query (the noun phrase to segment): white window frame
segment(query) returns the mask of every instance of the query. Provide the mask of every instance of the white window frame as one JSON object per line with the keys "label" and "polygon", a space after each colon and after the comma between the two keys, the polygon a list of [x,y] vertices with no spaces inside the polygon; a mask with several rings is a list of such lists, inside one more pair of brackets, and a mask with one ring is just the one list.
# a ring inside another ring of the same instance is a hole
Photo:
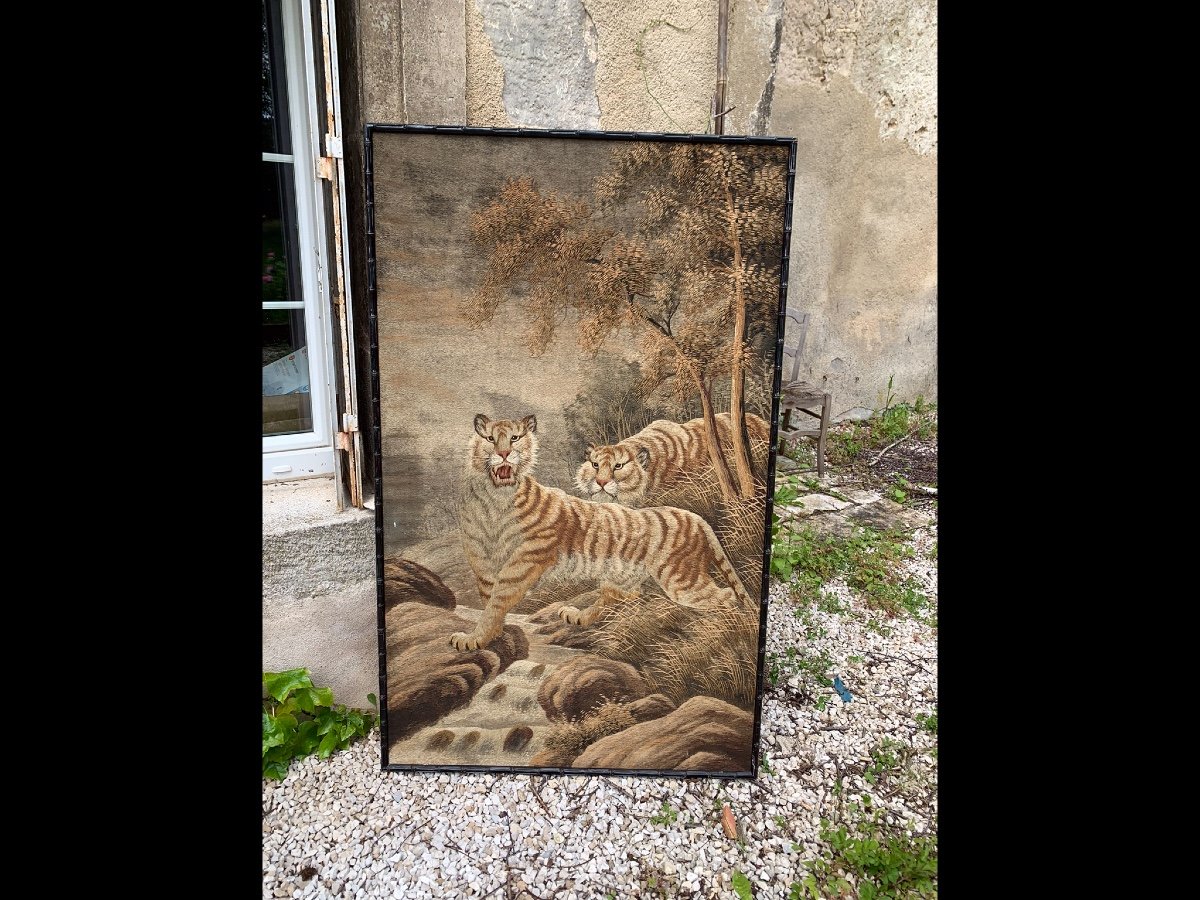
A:
{"label": "white window frame", "polygon": [[[331,475],[335,472],[332,411],[336,408],[331,355],[332,341],[327,311],[330,307],[324,257],[326,226],[319,205],[317,158],[319,154],[319,136],[312,124],[317,121],[316,94],[317,89],[311,30],[310,0],[280,0],[289,116],[291,128],[298,236],[298,267],[300,271],[309,366],[313,430],[296,434],[263,436],[263,482]],[[298,308],[289,303],[263,303],[264,308]],[[263,153],[264,160],[286,161],[286,155]]]}

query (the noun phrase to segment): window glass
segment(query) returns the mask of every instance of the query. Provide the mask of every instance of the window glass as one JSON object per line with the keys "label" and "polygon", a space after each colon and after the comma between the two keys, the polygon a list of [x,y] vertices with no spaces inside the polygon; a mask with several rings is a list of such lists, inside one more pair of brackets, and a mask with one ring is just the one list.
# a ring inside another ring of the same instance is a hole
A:
{"label": "window glass", "polygon": [[299,270],[298,235],[295,200],[294,166],[289,163],[263,161],[263,173],[261,207],[262,217],[262,302],[304,302]]}
{"label": "window glass", "polygon": [[262,342],[263,357],[262,432],[264,436],[301,434],[313,431],[313,411],[300,260],[295,175],[286,84],[286,62],[281,23],[280,0],[263,0],[263,61],[262,88],[263,167],[261,198],[262,226],[262,255],[261,300],[263,307]]}
{"label": "window glass", "polygon": [[264,0],[262,26],[262,112],[263,152],[292,154],[292,146],[287,105],[286,72],[283,63],[283,45],[279,0],[271,2]]}
{"label": "window glass", "polygon": [[303,310],[287,309],[263,311],[263,435],[292,434],[313,430],[311,395],[309,380],[308,352],[305,343],[305,319]]}

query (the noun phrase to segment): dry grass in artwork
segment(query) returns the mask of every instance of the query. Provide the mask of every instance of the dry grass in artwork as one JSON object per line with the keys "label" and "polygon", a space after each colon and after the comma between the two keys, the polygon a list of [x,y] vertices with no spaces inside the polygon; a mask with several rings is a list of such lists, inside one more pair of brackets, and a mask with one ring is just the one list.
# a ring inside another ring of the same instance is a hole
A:
{"label": "dry grass in artwork", "polygon": [[765,510],[765,490],[756,496],[723,504],[720,517],[714,529],[744,584],[752,595],[759,596],[762,575]]}
{"label": "dry grass in artwork", "polygon": [[643,594],[640,599],[607,611],[597,626],[596,647],[601,653],[631,664],[640,670],[653,691],[665,694],[678,705],[690,697],[700,695],[714,696],[746,709],[752,709],[755,698],[759,611],[726,610],[704,612],[678,606],[660,594]]}
{"label": "dry grass in artwork", "polygon": [[636,720],[623,705],[610,701],[606,701],[577,722],[557,723],[546,732],[545,748],[567,754],[574,758],[580,754],[589,746],[600,739],[622,731],[634,725]]}

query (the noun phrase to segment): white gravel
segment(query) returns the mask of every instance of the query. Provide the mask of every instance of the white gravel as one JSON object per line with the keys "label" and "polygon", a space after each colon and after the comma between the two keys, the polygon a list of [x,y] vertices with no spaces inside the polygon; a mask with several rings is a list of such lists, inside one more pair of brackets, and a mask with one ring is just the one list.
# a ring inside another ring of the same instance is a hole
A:
{"label": "white gravel", "polygon": [[[767,650],[782,655],[788,646],[829,653],[854,700],[844,705],[830,689],[825,711],[796,698],[797,677],[766,689],[762,713],[762,751],[775,774],[749,781],[380,772],[379,732],[322,762],[314,756],[294,763],[285,782],[263,782],[263,898],[372,898],[479,897],[581,900],[608,897],[736,897],[730,882],[735,869],[749,876],[757,900],[787,897],[791,883],[806,874],[806,862],[821,852],[820,818],[837,818],[845,803],[868,795],[874,808],[886,808],[889,819],[918,832],[936,832],[936,737],[918,727],[915,716],[933,712],[937,700],[936,631],[910,618],[887,621],[887,636],[866,626],[864,613],[832,614],[812,610],[809,629],[828,634],[809,640],[783,585],[772,584]],[[885,736],[913,749],[904,773],[870,786],[862,775],[873,749]],[[935,525],[916,532],[910,569],[936,603],[937,568],[927,557],[938,533]],[[745,840],[726,839],[719,820],[721,803],[730,803]],[[665,803],[678,817],[673,824],[653,823]],[[845,601],[852,597],[845,584],[826,586]],[[844,777],[844,791],[833,791],[839,771]]]}

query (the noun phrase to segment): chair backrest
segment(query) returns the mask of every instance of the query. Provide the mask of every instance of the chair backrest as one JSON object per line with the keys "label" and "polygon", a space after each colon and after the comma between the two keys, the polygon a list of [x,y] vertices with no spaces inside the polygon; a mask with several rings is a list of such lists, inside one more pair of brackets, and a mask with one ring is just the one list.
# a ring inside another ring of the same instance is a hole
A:
{"label": "chair backrest", "polygon": [[[802,313],[797,309],[789,307],[786,314],[788,320],[792,320],[786,324],[785,335],[784,354],[791,356],[793,361],[789,383],[797,381],[799,377],[801,357],[805,343],[810,320],[809,313]],[[788,341],[794,339],[790,346]]]}

